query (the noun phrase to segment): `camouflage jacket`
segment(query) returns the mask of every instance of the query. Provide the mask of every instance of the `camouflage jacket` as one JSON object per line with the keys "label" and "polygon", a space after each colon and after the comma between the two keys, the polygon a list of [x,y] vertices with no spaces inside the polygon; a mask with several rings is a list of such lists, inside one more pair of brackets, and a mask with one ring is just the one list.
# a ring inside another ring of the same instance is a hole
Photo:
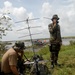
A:
{"label": "camouflage jacket", "polygon": [[60,30],[60,26],[58,24],[54,27],[53,28],[53,23],[49,24],[48,26],[50,34],[50,43],[58,43],[62,42]]}

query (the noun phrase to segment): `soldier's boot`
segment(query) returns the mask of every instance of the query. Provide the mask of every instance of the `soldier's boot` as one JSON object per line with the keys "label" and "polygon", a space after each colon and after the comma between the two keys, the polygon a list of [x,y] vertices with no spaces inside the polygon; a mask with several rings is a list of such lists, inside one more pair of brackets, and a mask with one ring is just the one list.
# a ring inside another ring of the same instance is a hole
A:
{"label": "soldier's boot", "polygon": [[52,60],[50,68],[53,69],[54,67],[54,62]]}

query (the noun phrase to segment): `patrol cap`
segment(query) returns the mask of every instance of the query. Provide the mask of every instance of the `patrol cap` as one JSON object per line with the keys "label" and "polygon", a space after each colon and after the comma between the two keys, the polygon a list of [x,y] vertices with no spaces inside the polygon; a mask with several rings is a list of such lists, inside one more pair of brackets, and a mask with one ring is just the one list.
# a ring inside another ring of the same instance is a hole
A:
{"label": "patrol cap", "polygon": [[17,42],[16,41],[15,46],[21,49],[26,49],[24,42]]}
{"label": "patrol cap", "polygon": [[53,15],[53,16],[51,20],[55,19],[59,20],[59,18],[57,14]]}

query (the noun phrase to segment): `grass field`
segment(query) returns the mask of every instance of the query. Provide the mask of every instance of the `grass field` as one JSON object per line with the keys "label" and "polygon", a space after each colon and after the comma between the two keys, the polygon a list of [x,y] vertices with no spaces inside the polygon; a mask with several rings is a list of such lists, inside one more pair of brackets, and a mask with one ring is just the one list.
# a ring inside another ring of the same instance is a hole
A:
{"label": "grass field", "polygon": [[[62,45],[61,50],[59,54],[59,58],[58,62],[63,65],[60,67],[55,67],[52,71],[50,68],[50,61],[49,63],[50,59],[50,54],[48,46],[47,46],[43,48],[39,51],[35,54],[37,54],[42,55],[45,60],[49,60],[47,63],[47,65],[51,73],[51,75],[75,75],[75,46],[74,45],[71,45],[67,46],[63,46]],[[31,52],[25,52],[25,55],[28,57],[30,57],[34,54]]]}
{"label": "grass field", "polygon": [[[42,55],[44,59],[45,60],[49,60],[47,63],[47,65],[51,73],[51,75],[75,75],[75,46],[73,45],[69,45],[67,46],[63,46],[62,45],[61,50],[59,54],[59,58],[58,62],[63,65],[60,67],[58,67],[54,66],[56,67],[52,70],[51,68],[50,70],[50,54],[48,46],[44,47],[40,50],[37,52],[35,53],[41,55]],[[25,55],[29,58],[33,56],[33,52],[31,51],[27,51],[26,50]]]}

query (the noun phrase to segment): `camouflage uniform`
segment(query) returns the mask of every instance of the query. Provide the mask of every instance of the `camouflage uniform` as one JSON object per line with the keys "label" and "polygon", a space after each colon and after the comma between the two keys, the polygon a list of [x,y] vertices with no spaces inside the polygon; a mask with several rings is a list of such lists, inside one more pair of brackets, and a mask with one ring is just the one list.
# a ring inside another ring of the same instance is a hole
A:
{"label": "camouflage uniform", "polygon": [[[60,49],[62,40],[61,40],[60,27],[58,23],[58,20],[55,27],[54,27],[53,23],[49,24],[48,26],[50,34],[50,44],[49,48],[51,53],[51,63],[54,67],[54,64],[57,65],[58,56]],[[57,17],[56,16],[55,14],[52,19],[53,21],[53,18]],[[58,17],[57,20],[59,19]]]}

